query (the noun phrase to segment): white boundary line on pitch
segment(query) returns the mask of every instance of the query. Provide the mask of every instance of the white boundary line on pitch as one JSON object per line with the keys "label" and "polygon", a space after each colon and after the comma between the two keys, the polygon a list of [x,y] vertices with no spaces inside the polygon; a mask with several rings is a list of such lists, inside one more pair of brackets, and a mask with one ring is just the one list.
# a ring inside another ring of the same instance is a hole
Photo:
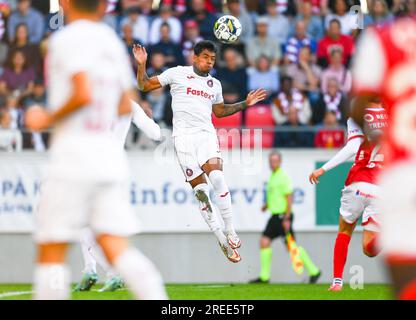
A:
{"label": "white boundary line on pitch", "polygon": [[13,292],[9,292],[1,293],[0,295],[0,299],[4,298],[9,297],[17,296],[31,294],[35,292],[33,291],[15,291]]}

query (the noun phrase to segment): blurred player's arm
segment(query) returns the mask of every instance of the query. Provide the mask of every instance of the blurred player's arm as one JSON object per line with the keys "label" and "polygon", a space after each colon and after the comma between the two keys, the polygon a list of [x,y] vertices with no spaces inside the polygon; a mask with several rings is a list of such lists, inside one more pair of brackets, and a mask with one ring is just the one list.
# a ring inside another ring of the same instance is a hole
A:
{"label": "blurred player's arm", "polygon": [[145,48],[139,45],[134,45],[133,49],[133,53],[137,63],[138,64],[137,77],[138,88],[142,91],[145,92],[151,91],[163,87],[159,80],[157,76],[149,77],[146,72],[146,63],[148,55]]}
{"label": "blurred player's arm", "polygon": [[319,183],[319,177],[328,171],[345,162],[356,154],[359,149],[361,144],[363,141],[363,137],[358,137],[348,141],[346,145],[333,157],[319,169],[313,171],[309,176],[309,180],[311,184],[315,184]]}
{"label": "blurred player's arm", "polygon": [[86,72],[80,72],[72,75],[72,86],[73,88],[71,96],[63,106],[54,112],[50,112],[40,107],[33,107],[28,110],[26,114],[26,124],[29,129],[36,131],[43,130],[48,128],[80,109],[89,105],[92,100],[92,89]]}
{"label": "blurred player's arm", "polygon": [[233,104],[227,104],[221,103],[213,105],[213,111],[216,117],[220,118],[229,116],[246,109],[247,108],[254,105],[259,102],[263,100],[267,97],[267,92],[263,89],[258,89],[249,93],[246,100],[244,101]]}

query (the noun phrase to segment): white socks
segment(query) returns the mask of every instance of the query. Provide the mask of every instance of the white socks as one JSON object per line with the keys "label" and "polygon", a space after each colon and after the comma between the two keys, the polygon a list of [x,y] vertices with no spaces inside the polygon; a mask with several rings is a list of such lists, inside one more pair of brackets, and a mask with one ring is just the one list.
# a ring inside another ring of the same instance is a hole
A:
{"label": "white socks", "polygon": [[70,298],[70,272],[65,264],[38,264],[35,269],[34,282],[34,289],[35,291],[33,299],[37,300],[65,300]]}
{"label": "white socks", "polygon": [[235,232],[232,220],[232,206],[231,195],[228,186],[227,186],[223,172],[219,170],[212,170],[209,175],[209,179],[212,185],[217,197],[217,205],[220,211],[222,218],[224,222],[226,232]]}
{"label": "white socks", "polygon": [[126,283],[137,299],[146,300],[167,300],[167,295],[164,287],[162,278],[160,274],[149,259],[138,250],[132,247],[125,250],[114,262],[114,266]]}
{"label": "white socks", "polygon": [[194,192],[195,196],[199,203],[200,212],[202,216],[208,225],[210,229],[215,235],[220,243],[223,244],[227,243],[227,239],[221,229],[221,226],[216,215],[215,216],[214,208],[211,201],[209,197],[209,188],[208,184],[204,183],[198,185],[194,188]]}

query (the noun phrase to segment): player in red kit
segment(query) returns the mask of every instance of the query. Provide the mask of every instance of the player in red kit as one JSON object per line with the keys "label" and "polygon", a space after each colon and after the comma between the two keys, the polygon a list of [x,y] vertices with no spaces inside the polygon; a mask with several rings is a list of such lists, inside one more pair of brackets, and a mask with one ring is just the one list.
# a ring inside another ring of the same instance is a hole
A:
{"label": "player in red kit", "polygon": [[375,257],[379,252],[376,242],[379,229],[379,211],[376,200],[379,196],[379,188],[376,184],[376,177],[383,165],[384,157],[380,152],[379,140],[383,130],[387,125],[387,115],[379,103],[372,102],[366,109],[364,130],[363,131],[356,125],[352,119],[348,119],[348,144],[321,168],[314,171],[309,178],[311,183],[318,183],[320,177],[327,171],[344,162],[355,154],[355,161],[349,172],[348,176],[345,182],[345,187],[342,192],[340,212],[339,231],[334,245],[333,274],[333,282],[329,289],[331,291],[341,291],[343,284],[343,273],[348,253],[349,242],[358,220],[362,215],[363,237],[362,241],[363,251],[369,257]]}
{"label": "player in red kit", "polygon": [[364,104],[375,95],[384,100],[390,124],[382,143],[383,151],[386,157],[385,168],[379,178],[379,184],[381,188],[381,198],[380,207],[383,217],[381,227],[380,242],[386,255],[386,260],[397,297],[401,299],[416,299],[416,163],[416,76],[416,19],[412,17],[402,17],[393,23],[377,29],[373,28],[366,30],[359,43],[353,69],[353,90],[358,97],[352,109],[352,115],[359,125],[363,122]]}

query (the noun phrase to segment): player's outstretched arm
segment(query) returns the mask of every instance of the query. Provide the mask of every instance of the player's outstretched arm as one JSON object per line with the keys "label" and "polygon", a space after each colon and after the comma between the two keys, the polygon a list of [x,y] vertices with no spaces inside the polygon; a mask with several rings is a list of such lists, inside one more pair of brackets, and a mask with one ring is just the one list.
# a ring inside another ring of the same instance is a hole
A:
{"label": "player's outstretched arm", "polygon": [[336,155],[332,158],[320,168],[313,171],[309,176],[309,180],[311,184],[319,184],[319,178],[328,171],[343,163],[349,159],[357,153],[362,142],[363,142],[363,138],[356,138],[348,141],[346,145],[342,149],[338,151]]}
{"label": "player's outstretched arm", "polygon": [[213,105],[213,111],[216,117],[220,118],[229,116],[246,109],[247,108],[254,105],[259,102],[264,100],[267,96],[266,90],[262,89],[258,89],[254,91],[251,91],[248,95],[246,100],[244,101],[233,104],[226,104],[222,103]]}
{"label": "player's outstretched arm", "polygon": [[148,55],[145,48],[139,45],[133,45],[133,53],[136,61],[138,65],[137,76],[138,87],[140,91],[146,92],[154,90],[162,87],[162,86],[157,77],[149,77],[146,72],[146,63]]}
{"label": "player's outstretched arm", "polygon": [[72,88],[73,86],[72,94],[64,105],[56,111],[52,113],[42,108],[38,107],[29,108],[29,109],[26,113],[25,121],[28,128],[34,131],[38,131],[46,129],[80,109],[91,103],[92,99],[92,91],[88,77],[85,72],[79,72],[72,77]]}

